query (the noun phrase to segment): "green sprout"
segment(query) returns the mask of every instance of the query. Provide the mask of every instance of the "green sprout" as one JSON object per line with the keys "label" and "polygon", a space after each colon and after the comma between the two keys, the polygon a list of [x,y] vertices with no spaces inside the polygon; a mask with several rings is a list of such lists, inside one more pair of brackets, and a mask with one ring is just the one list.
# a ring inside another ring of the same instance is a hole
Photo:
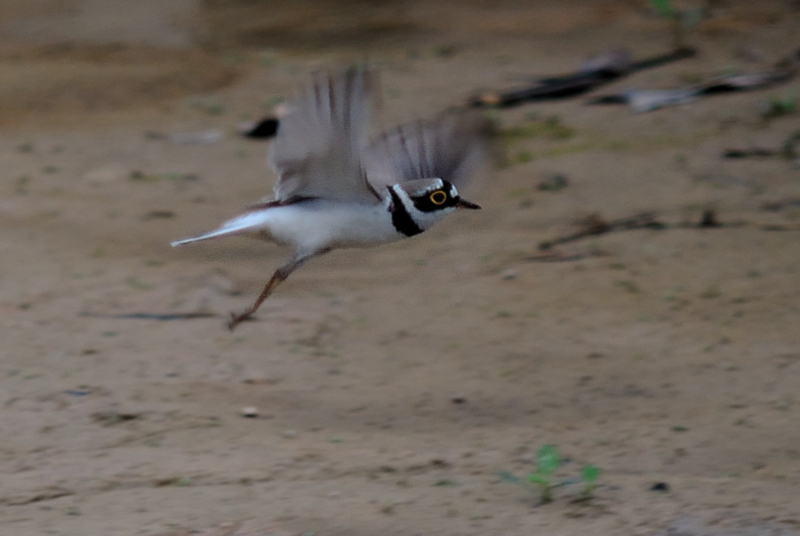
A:
{"label": "green sprout", "polygon": [[671,21],[675,49],[682,49],[686,47],[685,39],[687,32],[699,24],[701,20],[705,17],[705,13],[702,8],[698,8],[683,10],[679,10],[673,6],[671,0],[649,0],[650,4],[656,13],[661,17]]}
{"label": "green sprout", "polygon": [[557,448],[553,445],[543,445],[537,453],[536,459],[537,471],[527,476],[527,481],[537,485],[539,490],[542,503],[547,503],[552,501],[552,493],[553,485],[551,481],[551,475],[558,467],[560,463],[560,457]]}
{"label": "green sprout", "polygon": [[601,473],[601,470],[593,464],[586,464],[581,471],[581,477],[584,483],[583,496],[586,499],[590,499],[593,495],[594,491],[597,486],[597,481]]}
{"label": "green sprout", "polygon": [[773,96],[759,104],[759,108],[762,118],[766,120],[793,114],[798,111],[798,106],[797,101],[794,95],[783,95],[785,96],[777,97]]}
{"label": "green sprout", "polygon": [[[497,474],[501,480],[519,485],[528,489],[535,489],[539,492],[541,504],[545,504],[553,501],[553,492],[554,488],[576,483],[578,479],[568,479],[557,483],[552,480],[553,474],[561,464],[561,458],[557,447],[553,445],[544,445],[539,448],[534,461],[536,470],[524,478],[520,478],[508,472],[503,471]],[[597,486],[597,481],[601,473],[600,469],[592,464],[587,464],[581,469],[580,478],[583,483],[583,489],[580,497],[576,501],[585,501],[591,499]]]}

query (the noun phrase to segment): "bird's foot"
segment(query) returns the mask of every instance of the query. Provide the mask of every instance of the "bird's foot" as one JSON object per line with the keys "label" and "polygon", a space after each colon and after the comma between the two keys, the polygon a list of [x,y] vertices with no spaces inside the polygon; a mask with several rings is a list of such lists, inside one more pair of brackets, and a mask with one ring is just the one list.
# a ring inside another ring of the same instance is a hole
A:
{"label": "bird's foot", "polygon": [[247,320],[251,320],[254,311],[248,310],[241,313],[230,312],[231,317],[227,325],[228,329],[233,332],[238,324],[242,322]]}

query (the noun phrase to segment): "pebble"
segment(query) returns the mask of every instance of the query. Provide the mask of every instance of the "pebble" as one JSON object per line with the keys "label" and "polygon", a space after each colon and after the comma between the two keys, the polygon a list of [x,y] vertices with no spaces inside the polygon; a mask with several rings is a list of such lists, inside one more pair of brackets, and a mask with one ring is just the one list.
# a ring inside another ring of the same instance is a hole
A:
{"label": "pebble", "polygon": [[254,418],[258,417],[259,413],[258,409],[256,407],[248,406],[241,409],[241,415],[246,418]]}
{"label": "pebble", "polygon": [[512,280],[516,279],[518,276],[517,270],[509,269],[502,272],[501,276],[503,280]]}
{"label": "pebble", "polygon": [[650,487],[650,491],[667,492],[670,490],[669,484],[665,482],[656,482]]}

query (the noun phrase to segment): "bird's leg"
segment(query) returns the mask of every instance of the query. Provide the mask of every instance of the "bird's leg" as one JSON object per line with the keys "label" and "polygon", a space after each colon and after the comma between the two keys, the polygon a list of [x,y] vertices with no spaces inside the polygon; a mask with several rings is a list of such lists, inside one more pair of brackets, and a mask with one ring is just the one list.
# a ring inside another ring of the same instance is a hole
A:
{"label": "bird's leg", "polygon": [[311,253],[297,253],[285,264],[277,269],[266,284],[261,293],[251,307],[240,313],[231,313],[231,319],[228,324],[228,327],[232,332],[239,323],[250,318],[259,308],[264,301],[270,296],[274,289],[290,275],[295,270],[300,267],[313,257],[326,253],[330,249],[325,249]]}

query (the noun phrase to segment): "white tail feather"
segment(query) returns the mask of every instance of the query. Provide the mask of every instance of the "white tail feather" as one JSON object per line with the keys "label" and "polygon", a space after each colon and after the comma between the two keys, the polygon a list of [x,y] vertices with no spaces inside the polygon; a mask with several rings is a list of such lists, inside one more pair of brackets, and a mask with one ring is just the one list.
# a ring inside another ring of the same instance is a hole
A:
{"label": "white tail feather", "polygon": [[264,209],[245,214],[230,220],[224,223],[218,228],[212,231],[196,236],[171,242],[172,247],[182,246],[189,243],[216,238],[241,234],[259,229],[264,229],[264,224],[267,220]]}

